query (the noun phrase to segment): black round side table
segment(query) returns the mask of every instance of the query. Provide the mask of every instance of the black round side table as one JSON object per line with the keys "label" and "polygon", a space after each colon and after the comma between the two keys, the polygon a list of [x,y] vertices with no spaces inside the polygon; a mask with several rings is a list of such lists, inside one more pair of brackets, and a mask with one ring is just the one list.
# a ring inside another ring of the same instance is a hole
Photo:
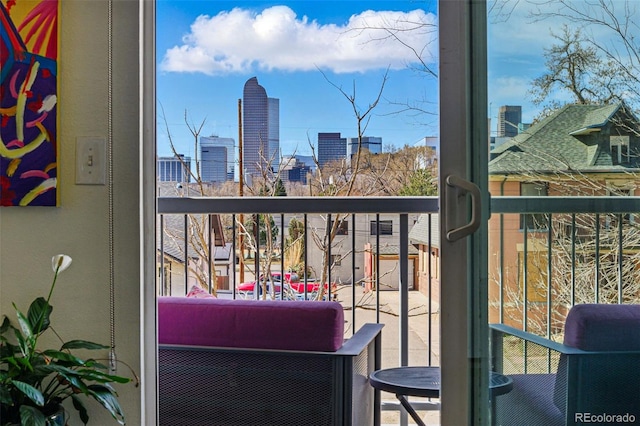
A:
{"label": "black round side table", "polygon": [[[425,426],[424,423],[406,398],[408,396],[439,398],[440,394],[440,368],[432,366],[406,366],[393,368],[378,370],[370,374],[370,384],[376,389],[387,392],[394,393],[403,406],[418,425]],[[491,397],[507,393],[513,388],[513,381],[509,377],[495,372],[491,372],[490,379],[490,391]]]}

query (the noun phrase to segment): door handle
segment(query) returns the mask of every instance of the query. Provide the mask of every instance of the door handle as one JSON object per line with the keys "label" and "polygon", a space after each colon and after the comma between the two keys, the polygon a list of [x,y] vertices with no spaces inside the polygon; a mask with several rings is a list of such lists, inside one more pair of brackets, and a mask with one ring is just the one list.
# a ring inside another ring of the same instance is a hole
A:
{"label": "door handle", "polygon": [[[445,180],[446,184],[445,195],[447,202],[447,210],[445,216],[445,221],[446,239],[451,242],[456,241],[469,235],[476,231],[480,227],[481,213],[481,196],[479,187],[473,183],[458,176],[454,175],[448,175]],[[449,222],[455,217],[453,208],[457,205],[457,199],[453,198],[462,195],[469,194],[471,199],[471,220],[465,225],[454,229]]]}

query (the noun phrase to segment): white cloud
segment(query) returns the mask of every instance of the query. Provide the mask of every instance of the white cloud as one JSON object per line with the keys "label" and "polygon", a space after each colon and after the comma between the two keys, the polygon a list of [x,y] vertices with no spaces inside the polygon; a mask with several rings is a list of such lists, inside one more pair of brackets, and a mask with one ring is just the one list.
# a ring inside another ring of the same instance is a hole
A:
{"label": "white cloud", "polygon": [[[274,6],[257,13],[238,8],[211,17],[206,15],[199,16],[191,26],[190,33],[183,38],[183,44],[167,50],[160,66],[161,70],[172,72],[199,72],[210,75],[250,71],[254,69],[267,70],[300,71],[312,70],[317,67],[338,72],[360,72],[389,66],[394,69],[405,67],[409,63],[417,62],[416,51],[428,65],[435,63],[437,52],[437,17],[422,10],[407,12],[377,11],[366,11],[351,17],[345,25],[332,24],[322,25],[306,16],[298,18],[293,10],[286,6]],[[394,37],[385,29],[395,29]]]}

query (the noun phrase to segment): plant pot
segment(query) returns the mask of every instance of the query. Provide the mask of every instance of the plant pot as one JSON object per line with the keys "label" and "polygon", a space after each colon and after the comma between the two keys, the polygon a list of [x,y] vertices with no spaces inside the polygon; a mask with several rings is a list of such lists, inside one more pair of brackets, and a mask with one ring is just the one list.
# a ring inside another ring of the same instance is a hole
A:
{"label": "plant pot", "polygon": [[63,406],[59,406],[56,412],[46,417],[47,421],[47,426],[66,426],[67,414]]}
{"label": "plant pot", "polygon": [[[67,414],[63,406],[59,405],[55,411],[51,412],[51,414],[45,414],[46,426],[67,426],[67,422],[68,418]],[[8,423],[7,426],[20,426],[20,423]],[[1,424],[5,423],[0,423]]]}

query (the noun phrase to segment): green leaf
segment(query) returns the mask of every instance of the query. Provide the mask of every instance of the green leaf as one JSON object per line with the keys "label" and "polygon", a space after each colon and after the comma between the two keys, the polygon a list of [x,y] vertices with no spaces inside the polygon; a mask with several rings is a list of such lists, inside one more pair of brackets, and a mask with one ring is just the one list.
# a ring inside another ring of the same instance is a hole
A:
{"label": "green leaf", "polygon": [[68,366],[83,366],[86,362],[82,359],[77,357],[70,353],[54,350],[46,350],[42,352],[46,356],[64,363]]}
{"label": "green leaf", "polygon": [[91,391],[92,397],[95,399],[108,410],[116,421],[123,425],[125,424],[124,419],[124,414],[116,397],[117,395],[110,389],[104,386],[100,385],[91,385],[89,387]]}
{"label": "green leaf", "polygon": [[11,328],[12,328],[11,322],[7,316],[5,314],[3,321],[1,326],[0,324],[0,335],[5,333],[6,332]]}
{"label": "green leaf", "polygon": [[24,371],[25,370],[29,370],[27,371],[33,372],[33,366],[30,361],[30,358],[22,357],[14,358],[16,367]]}
{"label": "green leaf", "polygon": [[13,401],[9,387],[5,385],[0,385],[0,403],[3,405],[11,405]]}
{"label": "green leaf", "polygon": [[22,426],[46,426],[46,419],[43,413],[35,407],[24,405],[20,406],[20,417]]}
{"label": "green leaf", "polygon": [[108,349],[109,346],[83,340],[72,340],[63,344],[62,349],[86,349],[93,350],[104,349]]}
{"label": "green leaf", "polygon": [[27,383],[15,380],[12,380],[12,384],[38,406],[44,406],[44,397],[42,393],[38,389]]}
{"label": "green leaf", "polygon": [[93,369],[79,369],[78,372],[85,380],[90,380],[102,383],[107,383],[111,382],[120,383],[127,383],[131,381],[131,379],[124,377],[113,375],[108,374],[102,371]]}
{"label": "green leaf", "polygon": [[43,297],[38,297],[30,305],[27,316],[29,323],[34,334],[39,334],[48,328],[50,324],[50,315],[53,308]]}
{"label": "green leaf", "polygon": [[23,315],[21,311],[18,310],[14,303],[14,308],[16,309],[16,313],[18,320],[18,322],[26,340],[33,340],[34,334],[33,330],[27,318]]}
{"label": "green leaf", "polygon": [[22,355],[26,357],[31,351],[31,347],[33,346],[29,343],[33,343],[33,339],[24,338],[26,337],[17,329],[14,329],[16,339],[18,343],[18,346]]}
{"label": "green leaf", "polygon": [[74,408],[78,411],[81,420],[85,425],[88,423],[89,419],[88,412],[82,401],[75,395],[71,396]]}
{"label": "green leaf", "polygon": [[52,373],[59,375],[77,375],[76,371],[63,365],[59,365],[54,363],[44,365],[40,365],[37,369],[38,372],[41,373],[42,377],[46,377]]}
{"label": "green leaf", "polygon": [[8,357],[3,359],[3,362],[5,362],[9,365],[11,365],[17,368],[20,368],[20,366],[18,362],[17,363],[17,358],[13,357]]}
{"label": "green leaf", "polygon": [[104,364],[97,361],[93,359],[87,359],[89,360],[85,360],[85,366],[89,368],[108,370],[108,367]]}
{"label": "green leaf", "polygon": [[73,388],[74,392],[80,392],[84,394],[89,394],[89,389],[82,379],[82,376],[78,374],[72,370],[66,372],[59,372],[60,376],[64,378],[68,382],[67,385]]}
{"label": "green leaf", "polygon": [[15,356],[17,354],[21,353],[21,348],[6,341],[1,344],[0,345],[0,360],[5,360],[6,358],[10,358]]}

